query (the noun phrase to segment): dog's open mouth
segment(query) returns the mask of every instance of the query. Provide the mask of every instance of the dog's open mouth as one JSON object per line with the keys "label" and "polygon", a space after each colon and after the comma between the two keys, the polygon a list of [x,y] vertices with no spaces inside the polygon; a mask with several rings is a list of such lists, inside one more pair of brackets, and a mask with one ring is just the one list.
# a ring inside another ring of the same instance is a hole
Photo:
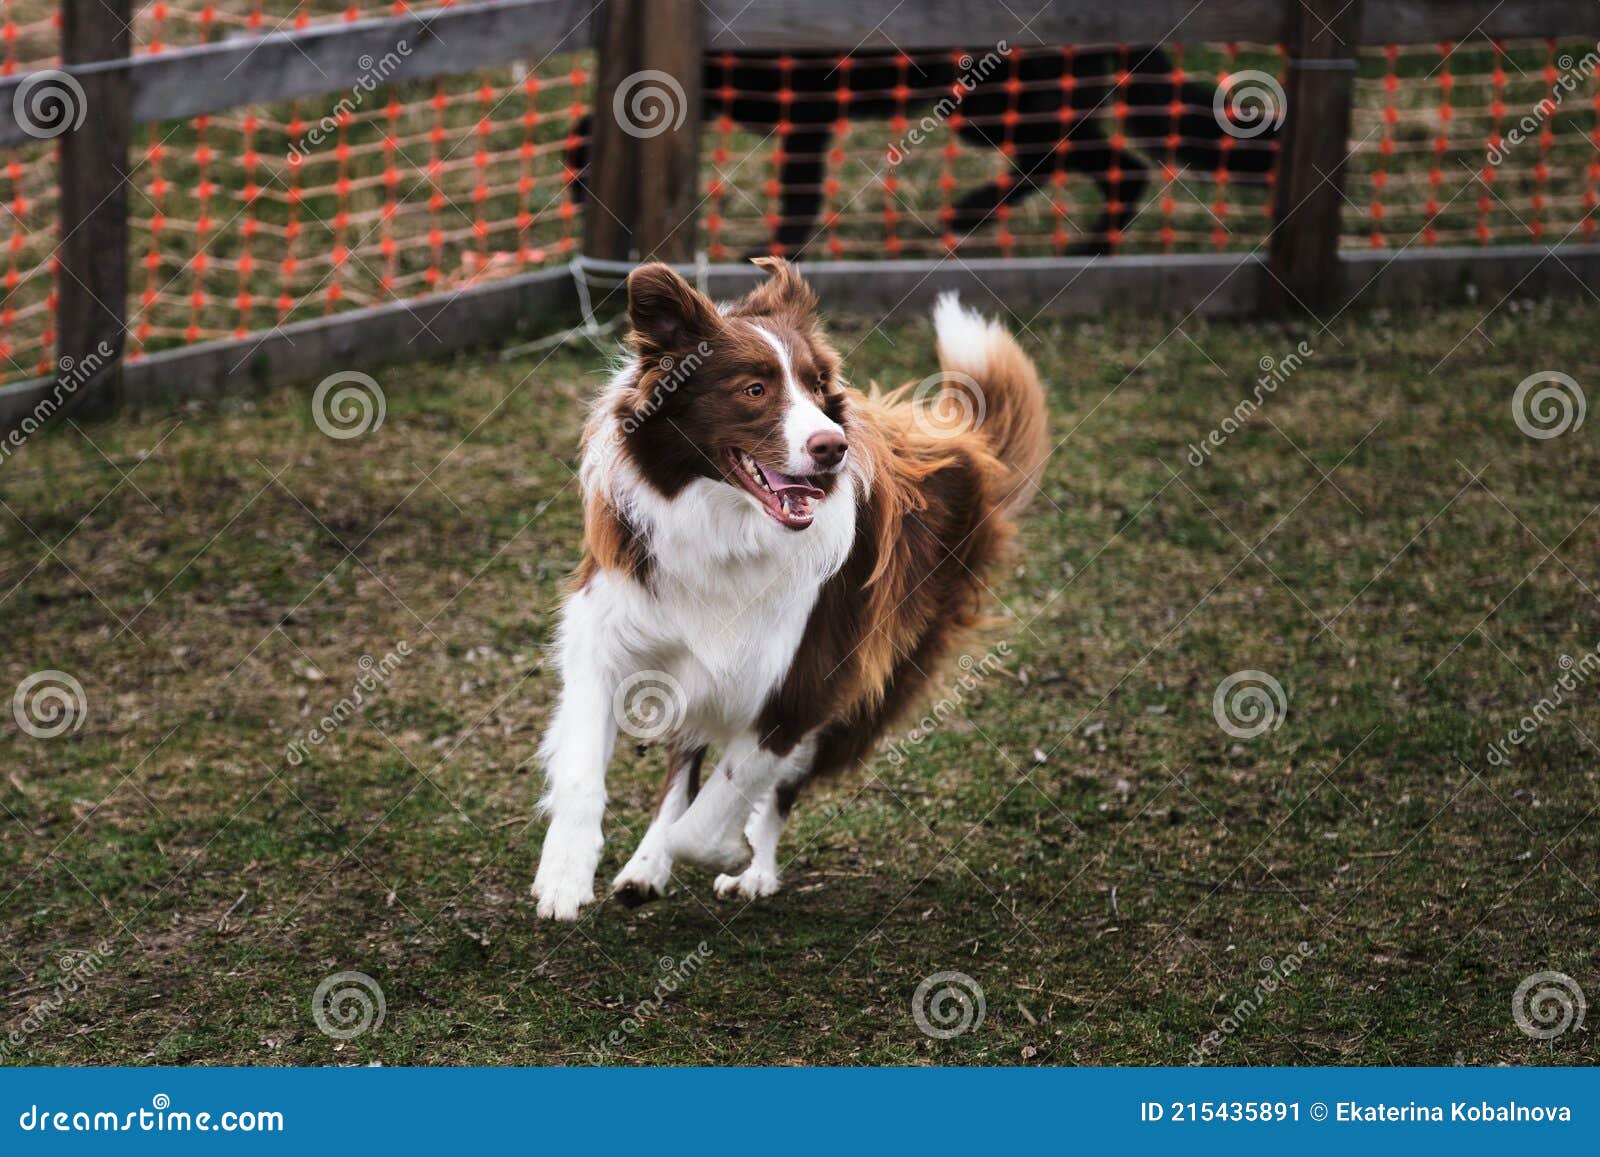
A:
{"label": "dog's open mouth", "polygon": [[815,503],[824,497],[824,491],[801,478],[787,475],[760,464],[749,454],[741,451],[729,451],[727,455],[732,476],[760,502],[766,513],[781,525],[798,530],[810,526],[815,516]]}

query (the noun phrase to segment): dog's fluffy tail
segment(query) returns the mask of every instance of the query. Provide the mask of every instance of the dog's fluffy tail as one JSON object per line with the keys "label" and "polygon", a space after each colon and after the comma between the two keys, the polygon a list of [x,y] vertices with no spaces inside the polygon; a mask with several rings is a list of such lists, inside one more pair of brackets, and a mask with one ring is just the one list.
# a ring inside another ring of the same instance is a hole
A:
{"label": "dog's fluffy tail", "polygon": [[970,416],[970,426],[985,439],[995,456],[1012,470],[1005,488],[1004,508],[1013,514],[1023,509],[1036,490],[1049,450],[1045,397],[1034,364],[1001,324],[963,307],[953,291],[939,297],[933,315],[945,395]]}

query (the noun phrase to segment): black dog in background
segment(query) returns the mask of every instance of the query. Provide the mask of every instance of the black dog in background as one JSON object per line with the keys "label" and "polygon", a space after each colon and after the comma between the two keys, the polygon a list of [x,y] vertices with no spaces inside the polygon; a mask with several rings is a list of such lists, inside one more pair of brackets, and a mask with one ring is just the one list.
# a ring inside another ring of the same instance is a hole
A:
{"label": "black dog in background", "polygon": [[[946,210],[941,224],[947,234],[964,237],[988,222],[998,208],[1045,189],[1056,172],[1079,173],[1095,181],[1104,202],[1099,218],[1073,253],[1104,254],[1138,214],[1151,166],[1134,151],[1202,171],[1264,175],[1274,166],[1276,125],[1249,137],[1226,134],[1213,108],[1213,86],[1172,80],[1172,60],[1158,49],[1129,47],[1075,50],[1029,48],[981,61],[953,52],[904,59],[898,52],[856,51],[842,68],[837,54],[754,52],[708,54],[704,64],[702,118],[724,117],[763,135],[788,122],[779,177],[781,205],[773,252],[795,258],[816,237],[833,126],[840,118],[885,120],[903,114],[914,127],[923,112],[940,105],[959,114],[957,133],[967,143],[1001,151],[1010,157],[1009,178],[972,189]],[[569,150],[574,199],[584,201],[590,118],[585,117],[573,134],[582,141]],[[885,140],[885,165],[892,149],[910,153],[915,146]],[[785,84],[792,95],[786,103],[779,98]]]}

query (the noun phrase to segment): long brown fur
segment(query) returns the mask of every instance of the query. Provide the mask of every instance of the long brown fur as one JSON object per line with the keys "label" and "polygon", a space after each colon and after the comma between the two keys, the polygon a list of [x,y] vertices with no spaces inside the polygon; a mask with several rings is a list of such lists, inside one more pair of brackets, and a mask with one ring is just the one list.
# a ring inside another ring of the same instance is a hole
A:
{"label": "long brown fur", "polygon": [[990,357],[980,366],[956,366],[941,349],[942,369],[961,371],[979,382],[987,407],[978,429],[930,432],[937,424],[919,420],[909,389],[882,396],[849,390],[848,427],[852,448],[869,456],[873,466],[872,490],[859,511],[856,543],[845,565],[823,588],[788,676],[757,724],[765,747],[783,754],[816,726],[822,729],[812,776],[832,774],[864,757],[894,718],[913,706],[955,641],[980,621],[984,575],[1004,553],[1014,531],[1009,517],[1031,498],[1048,452],[1047,416],[1036,372],[1026,355],[1008,338],[989,347]]}

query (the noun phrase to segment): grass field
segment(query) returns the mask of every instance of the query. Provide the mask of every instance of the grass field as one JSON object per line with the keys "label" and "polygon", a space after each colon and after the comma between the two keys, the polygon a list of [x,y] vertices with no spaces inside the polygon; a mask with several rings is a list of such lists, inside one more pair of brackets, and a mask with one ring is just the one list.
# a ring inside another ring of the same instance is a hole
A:
{"label": "grass field", "polygon": [[[79,681],[87,714],[45,739],[0,716],[0,1051],[10,1063],[590,1063],[847,1064],[1574,1063],[1597,1060],[1592,1023],[1540,1041],[1517,1027],[1512,997],[1526,976],[1555,970],[1600,997],[1600,708],[1587,679],[1599,639],[1595,423],[1541,440],[1518,429],[1512,392],[1538,370],[1596,383],[1594,306],[1509,302],[1497,310],[1342,314],[1328,329],[1134,318],[1033,323],[1022,336],[1049,381],[1058,445],[1013,566],[994,581],[1003,622],[969,654],[1004,653],[952,689],[929,732],[803,800],[784,847],[786,891],[752,906],[719,902],[698,875],[636,913],[605,904],[574,927],[535,923],[528,889],[541,837],[532,755],[554,691],[545,656],[561,579],[579,557],[576,432],[603,358],[588,346],[504,363],[488,357],[378,372],[388,405],[381,428],[345,441],[317,429],[306,389],[49,433],[0,464],[0,692],[50,669]],[[856,382],[918,379],[933,369],[925,321],[837,324]],[[319,1031],[311,1007],[319,982],[345,969],[370,975],[385,997],[382,1025],[346,1041]],[[642,831],[662,765],[655,748],[615,762],[606,879]],[[983,989],[984,1019],[946,1040],[919,1030],[912,1002],[922,980],[957,971]],[[1238,672],[1267,694],[1271,726],[1251,737],[1220,726],[1213,696]],[[1302,340],[1311,353],[1209,457],[1193,451]],[[358,684],[367,655],[386,677],[320,744],[305,738]],[[1526,740],[1490,761],[1490,746],[1550,697]]]}

